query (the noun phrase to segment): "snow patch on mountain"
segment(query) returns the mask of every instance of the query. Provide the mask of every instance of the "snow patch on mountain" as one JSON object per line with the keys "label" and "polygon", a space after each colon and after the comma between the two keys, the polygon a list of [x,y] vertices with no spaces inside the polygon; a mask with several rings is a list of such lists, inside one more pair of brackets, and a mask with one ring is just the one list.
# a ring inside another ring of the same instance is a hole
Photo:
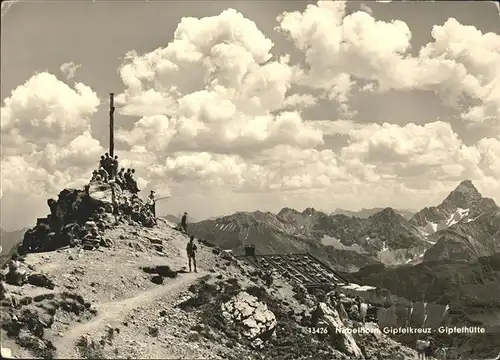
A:
{"label": "snow patch on mountain", "polygon": [[236,225],[231,223],[223,224],[224,223],[220,224],[216,224],[214,229],[222,232],[223,231],[234,231],[236,227]]}
{"label": "snow patch on mountain", "polygon": [[381,250],[377,252],[377,260],[387,265],[392,266],[396,266],[408,264],[417,264],[422,262],[427,247],[423,246],[416,247],[407,249],[394,249],[388,248],[384,245],[385,246]]}
{"label": "snow patch on mountain", "polygon": [[362,247],[357,244],[354,244],[350,246],[343,245],[341,241],[333,237],[327,236],[329,235],[324,235],[322,239],[321,240],[322,244],[326,246],[331,246],[337,249],[342,250],[347,250],[354,251],[361,254],[365,254],[367,253]]}
{"label": "snow patch on mountain", "polygon": [[468,208],[466,209],[458,207],[455,212],[451,213],[448,218],[443,220],[436,223],[436,222],[427,221],[427,224],[423,227],[420,228],[420,231],[426,236],[433,234],[441,230],[445,229],[462,221],[469,222],[474,220],[469,219],[468,217],[470,213],[470,209]]}
{"label": "snow patch on mountain", "polygon": [[434,222],[430,222],[430,220],[425,227],[422,230],[425,235],[428,235],[434,233],[438,231],[439,224]]}
{"label": "snow patch on mountain", "polygon": [[446,227],[452,226],[462,220],[469,215],[470,209],[466,209],[458,208],[457,209],[453,215],[452,213],[446,222]]}
{"label": "snow patch on mountain", "polygon": [[341,286],[342,289],[347,290],[365,291],[374,290],[376,289],[376,287],[365,285],[362,286],[358,284],[354,283],[350,283],[347,285]]}

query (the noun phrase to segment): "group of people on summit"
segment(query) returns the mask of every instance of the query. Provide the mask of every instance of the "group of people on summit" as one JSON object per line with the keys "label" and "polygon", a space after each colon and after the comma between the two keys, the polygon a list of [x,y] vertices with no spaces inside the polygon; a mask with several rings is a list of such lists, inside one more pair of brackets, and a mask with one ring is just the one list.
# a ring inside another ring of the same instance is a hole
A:
{"label": "group of people on summit", "polygon": [[[119,170],[118,156],[111,157],[108,152],[101,156],[98,170],[94,170],[92,176],[92,181],[114,182],[120,186],[122,190],[128,190],[135,195],[139,193],[139,191],[136,180],[134,179],[135,169],[129,169],[122,168]],[[186,248],[188,259],[189,271],[191,272],[192,267],[191,266],[193,262],[195,272],[197,272],[196,261],[196,255],[197,247],[194,241],[194,236],[191,235]],[[151,190],[146,203],[155,219],[156,221],[156,195],[154,190]],[[182,231],[187,234],[187,212],[184,212],[180,225]]]}
{"label": "group of people on summit", "polygon": [[98,170],[93,170],[92,180],[108,182],[111,180],[118,184],[123,190],[128,190],[134,194],[137,194],[139,191],[136,180],[134,178],[135,173],[135,169],[125,168],[118,170],[119,168],[118,156],[110,157],[108,152],[105,155],[101,156]]}

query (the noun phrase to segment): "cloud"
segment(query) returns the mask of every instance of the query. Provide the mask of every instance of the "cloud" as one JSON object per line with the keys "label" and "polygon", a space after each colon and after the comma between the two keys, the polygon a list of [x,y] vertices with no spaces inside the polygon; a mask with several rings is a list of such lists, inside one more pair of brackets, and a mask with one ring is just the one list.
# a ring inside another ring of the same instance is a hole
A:
{"label": "cloud", "polygon": [[373,170],[383,178],[391,178],[398,179],[410,186],[415,185],[420,187],[433,181],[459,181],[465,178],[470,179],[481,179],[492,175],[488,166],[489,162],[495,162],[493,153],[499,145],[493,141],[481,143],[477,146],[466,146],[452,129],[449,123],[439,121],[420,126],[413,124],[402,126],[392,124],[372,125],[350,131],[350,144],[341,150],[343,160],[347,169],[351,163],[375,166]]}
{"label": "cloud", "polygon": [[72,62],[68,62],[70,63],[65,63],[61,65],[60,69],[61,73],[65,76],[66,80],[69,80],[74,78],[76,74],[77,69],[81,67],[81,65],[77,65]]}
{"label": "cloud", "polygon": [[284,108],[300,109],[305,108],[312,107],[318,104],[318,99],[314,96],[310,94],[293,93],[285,98],[283,105]]}
{"label": "cloud", "polygon": [[231,189],[236,192],[254,192],[285,191],[303,189],[325,188],[335,181],[351,179],[344,169],[338,162],[336,155],[330,150],[300,149],[287,145],[283,145],[261,152],[250,159],[233,154],[217,154],[206,152],[179,152],[167,157],[164,164],[155,167],[153,171],[158,178],[170,180],[175,183],[191,184]]}
{"label": "cloud", "polygon": [[[297,48],[305,53],[307,70],[302,70],[300,78],[301,83],[330,92],[338,93],[345,102],[356,83],[354,80],[341,82],[346,86],[340,86],[330,80],[342,75],[377,83],[377,91],[400,90],[423,90],[434,91],[450,105],[460,111],[464,120],[474,122],[489,122],[497,125],[500,114],[500,82],[498,76],[500,72],[500,35],[492,33],[484,34],[473,26],[462,25],[452,17],[443,24],[432,27],[431,35],[433,40],[421,48],[417,56],[410,55],[412,33],[405,22],[396,19],[390,22],[378,21],[367,12],[359,11],[346,16],[344,2],[319,1],[316,5],[310,5],[302,12],[286,12],[278,17],[279,25],[278,29],[286,34],[293,42]],[[468,101],[469,105],[464,107],[464,101]]]}
{"label": "cloud", "polygon": [[187,94],[206,89],[211,92],[221,88],[225,89],[226,97],[235,102],[246,102],[247,110],[257,113],[270,107],[280,106],[292,75],[285,58],[278,61],[269,61],[272,56],[269,52],[274,43],[269,39],[256,27],[255,23],[233,9],[229,9],[216,16],[201,18],[186,17],[181,20],[175,32],[173,40],[164,48],[160,48],[141,56],[131,50],[127,55],[124,63],[120,68],[120,75],[128,90],[116,99],[126,104],[123,113],[138,115],[152,115],[148,108],[154,109],[154,113],[170,114],[176,111],[175,101]]}
{"label": "cloud", "polygon": [[[78,154],[75,149],[68,153],[60,153],[56,150],[52,148],[48,148],[44,152],[35,154],[28,156],[7,156],[2,158],[2,185],[3,199],[18,195],[33,199],[41,197],[44,198],[58,194],[62,189],[70,187],[79,187],[87,183],[90,179],[91,171],[96,165],[98,157],[102,152],[96,152],[94,148],[91,154],[86,154],[83,150]],[[79,158],[77,164],[71,161],[75,158]],[[91,158],[91,155],[97,155],[97,158]],[[67,167],[64,167],[65,164],[71,164]]]}
{"label": "cloud", "polygon": [[96,113],[100,100],[91,88],[81,83],[76,83],[74,89],[58,79],[53,75],[48,73],[38,73],[29,79],[24,85],[20,85],[12,91],[11,95],[4,100],[1,112],[2,147],[4,154],[17,155],[28,153],[43,148],[49,144],[60,147],[66,144],[76,136],[90,130],[90,117]]}
{"label": "cloud", "polygon": [[477,146],[478,150],[481,155],[480,167],[484,170],[485,174],[496,180],[500,179],[500,137],[498,138],[485,138],[480,140]]}
{"label": "cloud", "polygon": [[[193,114],[189,117],[181,118],[171,118],[161,115],[141,118],[134,126],[132,130],[122,130],[118,132],[117,139],[130,145],[142,146],[150,151],[164,154],[171,151],[206,151],[222,153],[237,153],[242,155],[283,144],[288,144],[303,148],[309,148],[323,143],[322,133],[309,124],[304,122],[297,112],[283,112],[276,116],[269,115],[250,117],[236,113],[225,122],[202,122],[199,115]],[[201,111],[217,111],[215,104],[207,102],[205,110],[202,103],[198,102]]]}
{"label": "cloud", "polygon": [[[137,145],[164,156],[168,153],[183,151],[229,153],[244,155],[286,143],[303,149],[323,144],[322,133],[304,122],[297,109],[315,104],[316,100],[312,95],[294,94],[287,96],[293,76],[293,70],[288,64],[288,56],[274,57],[270,51],[274,44],[256,27],[255,23],[234,10],[229,9],[216,16],[199,19],[193,18],[183,18],[176,29],[173,40],[167,46],[142,55],[131,51],[120,69],[122,79],[127,88],[124,93],[117,96],[117,101],[123,104],[122,113],[131,115],[144,116],[129,130],[121,130],[116,139],[130,146]],[[294,111],[283,111],[287,106]]]}
{"label": "cloud", "polygon": [[32,77],[23,85],[18,86],[4,101],[1,109],[2,151],[1,167],[2,171],[2,206],[15,204],[22,198],[23,202],[38,201],[37,199],[53,196],[67,186],[79,186],[88,181],[99,155],[103,150],[98,141],[92,137],[90,130],[90,117],[95,114],[100,103],[99,99],[93,90],[82,83],[78,83],[72,88],[49,73],[38,73]]}

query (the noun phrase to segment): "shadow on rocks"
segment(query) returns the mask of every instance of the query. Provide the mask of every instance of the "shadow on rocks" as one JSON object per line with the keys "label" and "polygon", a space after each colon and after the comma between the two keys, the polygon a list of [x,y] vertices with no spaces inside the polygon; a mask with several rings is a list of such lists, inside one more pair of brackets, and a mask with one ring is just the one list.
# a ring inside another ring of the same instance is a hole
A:
{"label": "shadow on rocks", "polygon": [[160,285],[164,283],[164,278],[174,278],[178,276],[179,271],[175,271],[170,268],[169,266],[165,265],[159,265],[155,266],[147,267],[142,267],[142,269],[145,273],[153,275],[150,279],[153,283]]}

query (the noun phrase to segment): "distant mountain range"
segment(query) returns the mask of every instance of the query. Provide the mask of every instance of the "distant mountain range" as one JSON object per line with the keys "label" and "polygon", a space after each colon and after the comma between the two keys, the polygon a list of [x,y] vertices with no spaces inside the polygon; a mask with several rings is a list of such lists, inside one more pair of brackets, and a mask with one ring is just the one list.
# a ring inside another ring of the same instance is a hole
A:
{"label": "distant mountain range", "polygon": [[[385,208],[363,208],[358,211],[354,211],[342,209],[339,208],[329,215],[345,215],[351,217],[367,218],[383,210]],[[411,219],[414,215],[415,211],[407,210],[395,209],[394,211],[402,216],[407,220]]]}
{"label": "distant mountain range", "polygon": [[207,220],[191,225],[190,230],[198,237],[214,243],[221,247],[241,253],[245,245],[254,244],[259,253],[277,253],[310,252],[326,261],[335,268],[346,271],[354,271],[367,264],[383,263],[388,265],[414,264],[423,261],[454,258],[472,261],[481,256],[488,256],[500,251],[500,209],[492,199],[482,197],[471,181],[467,180],[460,183],[446,198],[440,205],[425,208],[413,215],[408,211],[388,208],[363,209],[357,213],[338,209],[331,214],[326,214],[309,207],[302,212],[289,208],[284,208],[278,214],[259,212],[241,212],[211,220]]}

